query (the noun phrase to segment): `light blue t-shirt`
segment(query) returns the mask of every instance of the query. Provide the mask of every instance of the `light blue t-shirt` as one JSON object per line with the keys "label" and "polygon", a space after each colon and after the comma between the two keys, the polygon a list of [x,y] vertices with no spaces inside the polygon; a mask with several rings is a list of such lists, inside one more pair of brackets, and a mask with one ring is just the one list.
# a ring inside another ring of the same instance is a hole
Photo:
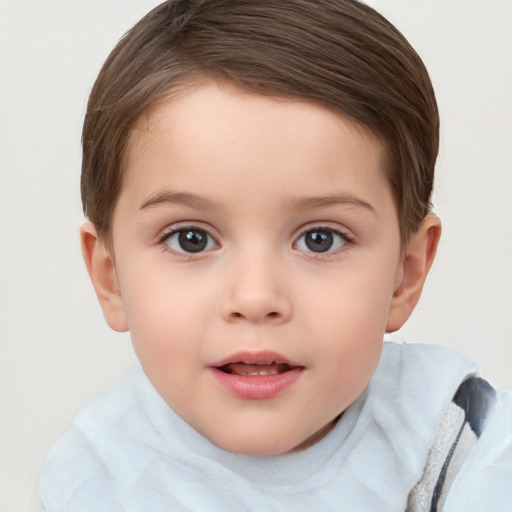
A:
{"label": "light blue t-shirt", "polygon": [[[435,345],[400,345],[385,343],[378,368],[365,392],[349,407],[333,430],[318,443],[301,452],[274,456],[246,456],[229,453],[218,448],[184,422],[162,399],[137,365],[123,381],[93,398],[76,417],[73,426],[49,453],[40,474],[40,498],[47,512],[73,512],[266,511],[292,511],[405,512],[410,491],[422,476],[429,453],[454,394],[463,380],[478,371],[473,362],[455,351]],[[510,512],[512,508],[512,390],[501,390],[491,410],[483,433],[468,455],[450,488],[443,510],[447,512]]]}

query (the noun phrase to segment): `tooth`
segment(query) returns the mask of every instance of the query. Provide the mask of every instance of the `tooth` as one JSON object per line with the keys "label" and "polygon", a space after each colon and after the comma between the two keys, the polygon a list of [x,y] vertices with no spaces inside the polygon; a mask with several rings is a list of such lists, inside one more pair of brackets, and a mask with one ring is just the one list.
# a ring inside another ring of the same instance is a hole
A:
{"label": "tooth", "polygon": [[250,371],[252,372],[245,371],[241,371],[229,370],[229,374],[241,376],[261,376],[276,375],[280,373],[278,369],[272,367],[270,368],[262,369],[258,371]]}

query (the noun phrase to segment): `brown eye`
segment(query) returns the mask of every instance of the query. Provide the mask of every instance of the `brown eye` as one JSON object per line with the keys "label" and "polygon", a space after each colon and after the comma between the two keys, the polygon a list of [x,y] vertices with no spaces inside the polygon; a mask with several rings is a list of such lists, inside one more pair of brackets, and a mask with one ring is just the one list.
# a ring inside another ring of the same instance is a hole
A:
{"label": "brown eye", "polygon": [[347,237],[337,231],[329,229],[314,229],[304,232],[296,244],[296,248],[300,250],[308,252],[321,253],[332,252],[344,246],[348,241]]}
{"label": "brown eye", "polygon": [[333,245],[333,235],[331,232],[323,231],[312,231],[305,234],[305,238],[304,240],[306,245],[311,251],[320,253],[325,252],[331,249]]}
{"label": "brown eye", "polygon": [[169,235],[165,240],[165,243],[172,249],[177,252],[184,253],[198,253],[215,247],[215,243],[213,239],[206,231],[199,229],[195,229],[185,228],[187,229],[176,230]]}

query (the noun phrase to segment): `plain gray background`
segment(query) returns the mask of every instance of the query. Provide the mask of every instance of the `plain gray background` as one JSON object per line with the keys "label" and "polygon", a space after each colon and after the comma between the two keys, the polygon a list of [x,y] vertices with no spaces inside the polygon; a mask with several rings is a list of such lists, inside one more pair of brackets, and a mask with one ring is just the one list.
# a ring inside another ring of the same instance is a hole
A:
{"label": "plain gray background", "polygon": [[[128,335],[112,333],[105,325],[80,257],[78,229],[83,220],[79,199],[80,133],[87,96],[101,64],[122,33],[158,1],[145,0],[0,0],[0,454],[0,510],[13,511],[33,510],[36,474],[46,451],[66,429],[85,399],[121,377],[134,360]],[[512,215],[510,208],[512,193],[512,8],[511,0],[376,0],[369,2],[400,28],[426,62],[437,92],[442,122],[442,141],[435,195],[435,209],[443,221],[444,231],[439,253],[421,302],[409,324],[392,338],[398,340],[437,342],[459,348],[477,360],[484,375],[497,385],[512,385]]]}

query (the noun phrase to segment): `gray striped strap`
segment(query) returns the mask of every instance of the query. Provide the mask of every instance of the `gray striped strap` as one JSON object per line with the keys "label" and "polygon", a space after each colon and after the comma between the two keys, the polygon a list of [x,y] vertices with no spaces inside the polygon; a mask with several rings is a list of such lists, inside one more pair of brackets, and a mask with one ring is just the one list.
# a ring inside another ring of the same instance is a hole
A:
{"label": "gray striped strap", "polygon": [[460,385],[449,407],[434,443],[429,452],[427,463],[422,477],[409,494],[407,512],[441,512],[449,489],[461,467],[465,458],[482,433],[487,414],[495,398],[495,391],[487,381],[477,377],[470,377]]}

